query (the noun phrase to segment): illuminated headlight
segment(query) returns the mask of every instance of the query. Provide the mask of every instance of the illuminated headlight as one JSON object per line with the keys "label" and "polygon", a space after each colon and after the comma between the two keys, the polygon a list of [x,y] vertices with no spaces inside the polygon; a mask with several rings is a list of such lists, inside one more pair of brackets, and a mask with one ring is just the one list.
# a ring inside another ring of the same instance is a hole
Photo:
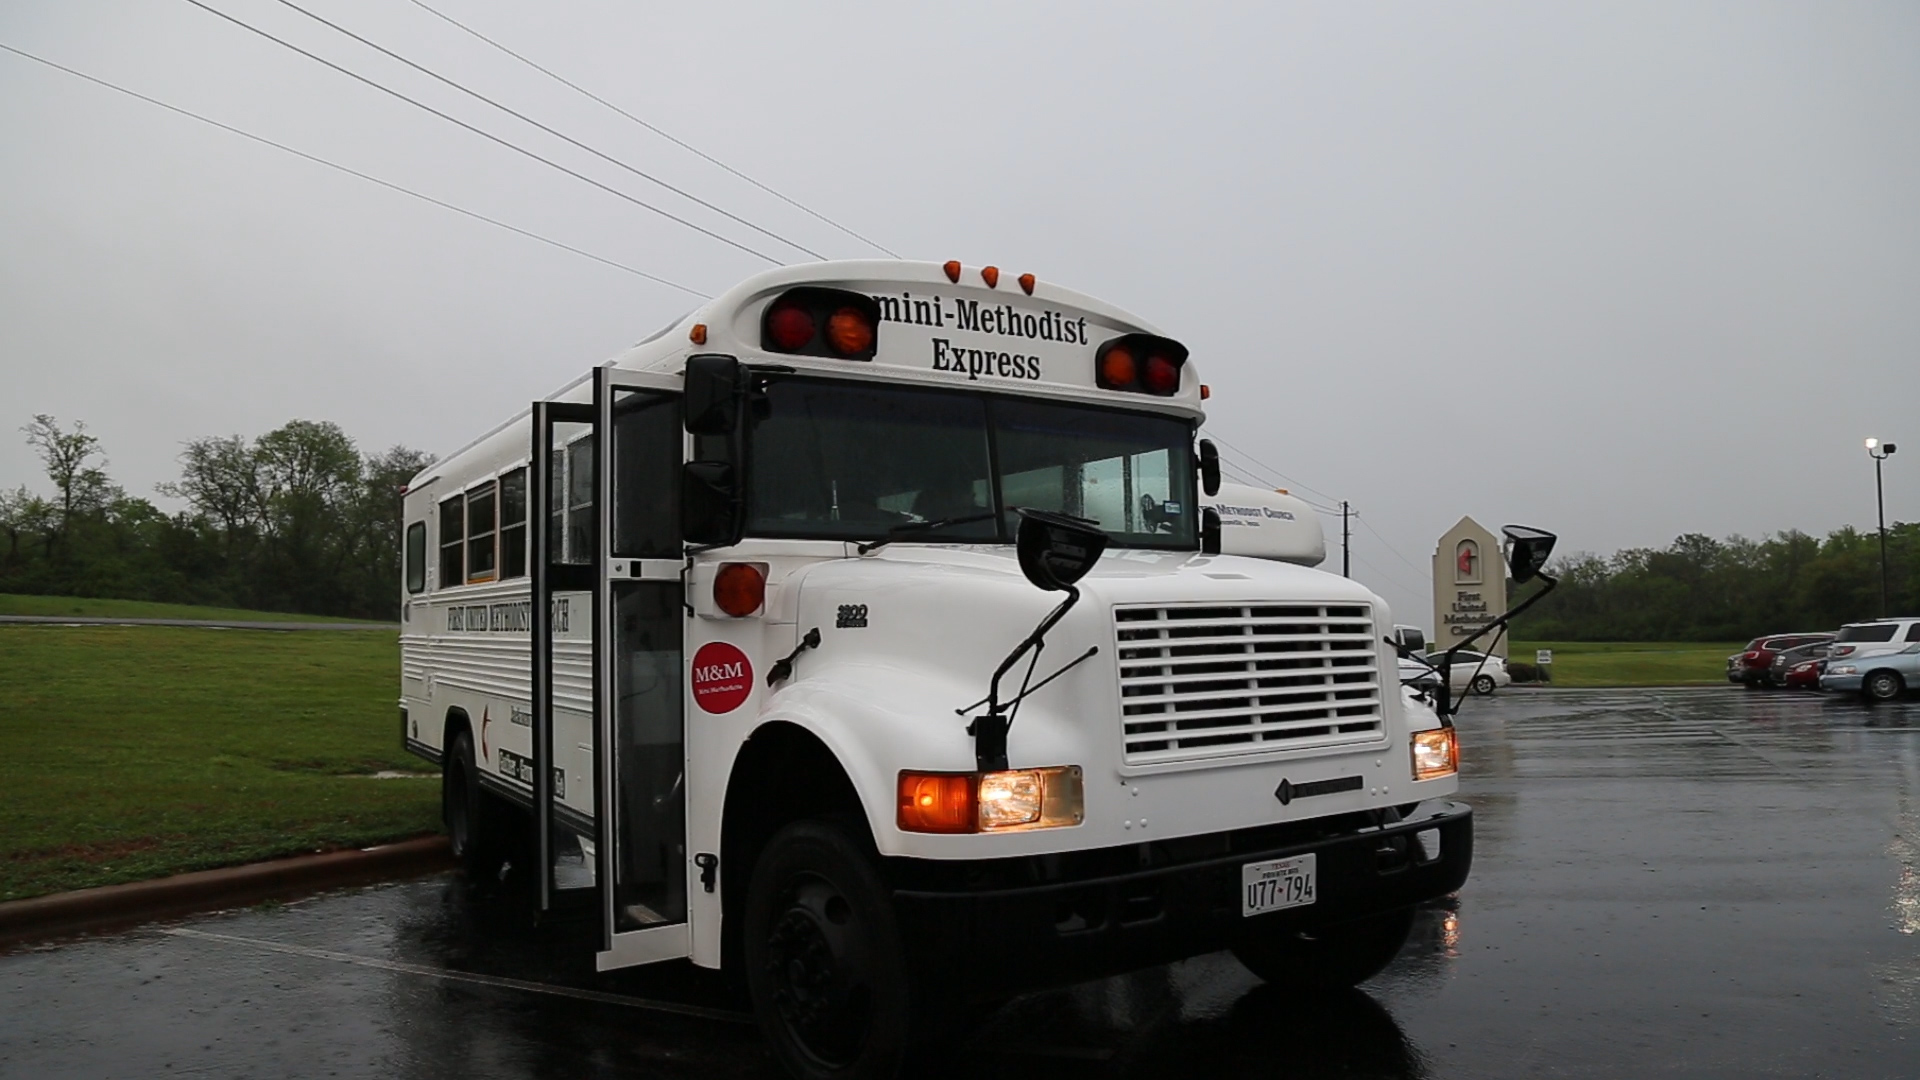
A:
{"label": "illuminated headlight", "polygon": [[980,778],[978,793],[978,820],[983,829],[1001,828],[1031,824],[1039,821],[1042,808],[1044,785],[1040,773],[1034,769],[985,773]]}
{"label": "illuminated headlight", "polygon": [[1852,675],[1857,674],[1857,667],[1853,665],[1843,665],[1829,668],[1828,674],[1835,675]]}
{"label": "illuminated headlight", "polygon": [[1440,728],[1413,733],[1411,748],[1414,779],[1418,781],[1431,780],[1456,773],[1458,766],[1458,748],[1454,728]]}
{"label": "illuminated headlight", "polygon": [[1077,765],[1051,768],[970,773],[928,773],[904,771],[899,774],[897,824],[902,831],[940,833],[1000,832],[1079,825],[1084,819],[1084,788],[1082,770]]}

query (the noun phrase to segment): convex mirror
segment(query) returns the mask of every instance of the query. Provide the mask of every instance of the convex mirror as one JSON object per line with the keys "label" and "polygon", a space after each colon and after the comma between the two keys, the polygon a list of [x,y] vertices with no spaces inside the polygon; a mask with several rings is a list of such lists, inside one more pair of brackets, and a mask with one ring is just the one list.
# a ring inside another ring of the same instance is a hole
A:
{"label": "convex mirror", "polygon": [[1535,578],[1546,564],[1557,540],[1555,534],[1525,526],[1509,525],[1502,528],[1507,540],[1507,560],[1510,577],[1517,584],[1522,584]]}
{"label": "convex mirror", "polygon": [[1090,520],[1069,515],[1021,507],[1015,509],[1021,518],[1016,535],[1016,548],[1020,567],[1030,583],[1045,591],[1066,591],[1090,570],[1108,545],[1109,536]]}

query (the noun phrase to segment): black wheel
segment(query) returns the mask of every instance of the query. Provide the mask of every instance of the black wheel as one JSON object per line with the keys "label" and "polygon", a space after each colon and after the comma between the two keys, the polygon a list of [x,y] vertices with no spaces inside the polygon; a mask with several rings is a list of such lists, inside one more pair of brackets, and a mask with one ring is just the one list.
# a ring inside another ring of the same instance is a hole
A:
{"label": "black wheel", "polygon": [[498,868],[499,860],[499,814],[489,812],[491,801],[480,788],[472,741],[469,733],[462,731],[456,735],[448,749],[443,766],[443,816],[450,837],[452,852],[464,865],[470,876],[478,879]]}
{"label": "black wheel", "polygon": [[1871,701],[1892,701],[1902,693],[1904,686],[1900,677],[1895,671],[1879,670],[1868,674],[1862,682],[1862,694]]}
{"label": "black wheel", "polygon": [[1492,675],[1482,674],[1474,678],[1470,686],[1473,692],[1482,696],[1492,694],[1496,688],[1496,683]]}
{"label": "black wheel", "polygon": [[891,1078],[900,1071],[913,1037],[913,1006],[903,945],[889,897],[872,859],[847,831],[830,823],[810,820],[787,825],[769,841],[752,873],[743,923],[745,975],[757,1022],[787,1071],[803,1080]]}
{"label": "black wheel", "polygon": [[1414,924],[1414,908],[1406,908],[1313,930],[1263,930],[1257,918],[1231,950],[1254,975],[1285,992],[1320,990],[1355,986],[1381,971],[1402,949]]}

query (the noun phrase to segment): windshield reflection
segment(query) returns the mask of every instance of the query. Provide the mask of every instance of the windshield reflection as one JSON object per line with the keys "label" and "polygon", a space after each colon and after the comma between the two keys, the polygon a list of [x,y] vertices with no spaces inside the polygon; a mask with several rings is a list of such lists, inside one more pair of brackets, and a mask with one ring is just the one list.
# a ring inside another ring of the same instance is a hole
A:
{"label": "windshield reflection", "polygon": [[1008,542],[1017,526],[1016,506],[1055,511],[1092,519],[1120,547],[1191,550],[1198,546],[1191,422],[1170,416],[976,394],[784,377],[769,382],[750,433],[750,536],[871,540],[907,524],[980,517],[920,538],[928,542]]}

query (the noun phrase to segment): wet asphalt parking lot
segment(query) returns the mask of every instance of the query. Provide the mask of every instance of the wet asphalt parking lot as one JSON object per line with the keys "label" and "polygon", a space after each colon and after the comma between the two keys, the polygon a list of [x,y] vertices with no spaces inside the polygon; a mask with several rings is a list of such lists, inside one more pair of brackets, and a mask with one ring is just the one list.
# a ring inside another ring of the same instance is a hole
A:
{"label": "wet asphalt parking lot", "polygon": [[[1721,690],[1509,692],[1465,706],[1463,797],[1477,808],[1476,868],[1460,895],[1424,911],[1401,958],[1361,990],[1307,1003],[1272,993],[1224,954],[1017,1000],[921,1075],[978,1075],[986,1068],[1060,1077],[1920,1077],[1920,700],[1870,708],[1842,698]],[[0,1075],[11,1077],[776,1077],[752,1026],[715,977],[682,966],[594,975],[590,932],[566,925],[535,933],[503,927],[456,874],[0,955]]]}

